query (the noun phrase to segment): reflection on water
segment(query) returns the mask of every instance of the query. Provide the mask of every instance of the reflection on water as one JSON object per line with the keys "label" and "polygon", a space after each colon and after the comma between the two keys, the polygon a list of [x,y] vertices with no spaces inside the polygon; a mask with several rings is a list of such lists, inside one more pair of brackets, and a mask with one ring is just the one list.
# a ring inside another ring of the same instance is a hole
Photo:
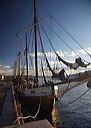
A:
{"label": "reflection on water", "polygon": [[[87,128],[91,128],[91,90],[90,90],[78,100],[75,102],[66,106],[67,103],[68,105],[68,103],[73,101],[83,93],[88,90],[86,82],[85,84],[83,84],[73,89],[64,95],[60,102],[58,103],[60,104],[57,104],[58,111],[56,112],[55,116],[57,116],[57,119],[55,119],[56,117],[54,118],[57,124],[54,128],[61,128],[61,127],[62,126],[62,128]],[[59,119],[62,119],[62,123],[61,122],[61,120]],[[61,124],[63,125],[60,126],[60,124]],[[60,118],[58,118],[59,116]],[[67,107],[64,107],[65,106]],[[58,122],[60,123],[57,123]]]}
{"label": "reflection on water", "polygon": [[52,112],[51,116],[52,114],[52,122],[53,128],[62,128],[62,121],[61,114],[58,114],[59,112],[57,108],[57,107],[54,106]]}

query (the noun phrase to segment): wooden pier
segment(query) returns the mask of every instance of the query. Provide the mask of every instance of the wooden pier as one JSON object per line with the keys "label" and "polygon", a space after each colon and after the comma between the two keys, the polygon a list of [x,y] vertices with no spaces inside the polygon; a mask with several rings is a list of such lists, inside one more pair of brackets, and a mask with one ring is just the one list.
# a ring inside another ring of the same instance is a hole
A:
{"label": "wooden pier", "polygon": [[15,112],[13,103],[12,92],[11,88],[7,89],[6,90],[6,94],[4,102],[1,113],[0,118],[0,127],[11,125],[13,125],[14,122],[16,117],[15,116]]}
{"label": "wooden pier", "polygon": [[47,121],[49,120],[38,120],[40,121],[36,121],[23,124],[19,125],[15,125],[11,126],[13,125],[6,127],[3,128],[18,128],[16,127],[21,128],[53,128],[52,125]]}

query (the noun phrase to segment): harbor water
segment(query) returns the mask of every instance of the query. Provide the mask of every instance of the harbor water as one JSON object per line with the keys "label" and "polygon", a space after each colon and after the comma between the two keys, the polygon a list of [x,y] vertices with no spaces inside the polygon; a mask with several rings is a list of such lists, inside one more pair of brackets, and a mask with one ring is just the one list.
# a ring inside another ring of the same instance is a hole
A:
{"label": "harbor water", "polygon": [[[53,122],[54,124],[54,128],[62,128],[60,127],[65,128],[91,128],[91,92],[90,88],[89,90],[86,94],[85,92],[88,90],[87,83],[85,83],[71,90],[63,96],[61,100],[59,102],[56,107],[56,111],[55,109],[54,112],[55,118]],[[84,95],[81,94],[85,93]],[[82,95],[82,97],[79,96]],[[74,100],[77,99],[79,100]],[[78,98],[79,97],[81,98]]]}

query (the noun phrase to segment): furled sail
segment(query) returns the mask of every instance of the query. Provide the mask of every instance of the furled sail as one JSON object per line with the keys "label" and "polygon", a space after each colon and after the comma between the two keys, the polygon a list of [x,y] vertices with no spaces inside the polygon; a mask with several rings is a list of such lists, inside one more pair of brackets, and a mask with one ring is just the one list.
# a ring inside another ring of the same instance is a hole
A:
{"label": "furled sail", "polygon": [[52,78],[60,78],[61,82],[62,81],[66,80],[65,75],[65,70],[63,69],[58,73],[56,73],[52,75]]}
{"label": "furled sail", "polygon": [[90,63],[86,64],[82,61],[80,57],[78,58],[76,58],[75,62],[80,66],[85,68],[90,65]]}
{"label": "furled sail", "polygon": [[90,63],[86,64],[84,63],[80,57],[75,59],[75,63],[70,63],[65,61],[56,53],[57,56],[59,61],[63,62],[66,66],[70,67],[70,69],[74,69],[75,70],[80,66],[85,68],[90,65]]}
{"label": "furled sail", "polygon": [[59,73],[55,73],[52,69],[46,57],[47,68],[48,67],[52,74],[52,78],[60,78],[61,81],[64,81],[65,79],[65,70],[63,68]]}
{"label": "furled sail", "polygon": [[46,60],[47,66],[52,73],[52,74],[56,74],[55,73],[52,69],[49,63],[47,57]]}

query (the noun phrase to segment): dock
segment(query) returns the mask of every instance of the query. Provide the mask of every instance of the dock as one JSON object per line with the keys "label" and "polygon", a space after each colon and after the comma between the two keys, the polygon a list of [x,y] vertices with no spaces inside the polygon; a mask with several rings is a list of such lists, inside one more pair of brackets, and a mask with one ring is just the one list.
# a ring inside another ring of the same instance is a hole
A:
{"label": "dock", "polygon": [[7,89],[6,90],[6,94],[4,102],[1,113],[0,118],[0,127],[11,125],[13,125],[13,124],[15,120],[15,112],[13,102],[12,96],[12,92],[11,88]]}
{"label": "dock", "polygon": [[47,121],[49,120],[44,119],[46,120],[42,120],[31,122],[26,123],[19,125],[15,125],[11,126],[13,125],[6,127],[3,128],[7,128],[18,128],[16,127],[21,128],[53,128],[53,126]]}

